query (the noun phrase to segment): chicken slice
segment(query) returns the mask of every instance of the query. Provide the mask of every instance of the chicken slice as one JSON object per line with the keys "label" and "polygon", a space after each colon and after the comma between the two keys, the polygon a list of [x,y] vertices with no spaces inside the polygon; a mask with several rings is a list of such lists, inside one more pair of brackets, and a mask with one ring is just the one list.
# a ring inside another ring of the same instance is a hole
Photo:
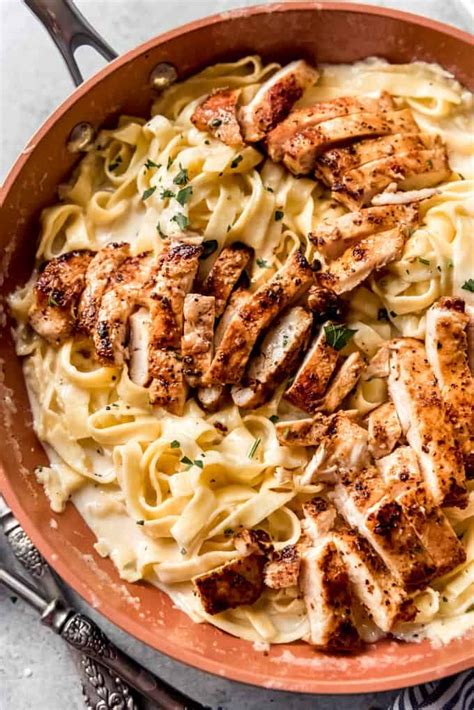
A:
{"label": "chicken slice", "polygon": [[264,589],[264,579],[263,572],[266,560],[265,556],[259,553],[254,553],[243,557],[239,557],[215,569],[194,578],[193,583],[205,612],[212,615],[243,605],[251,605],[257,601]]}
{"label": "chicken slice", "polygon": [[207,384],[235,384],[241,380],[251,352],[260,333],[267,328],[278,314],[300,296],[309,286],[313,277],[310,266],[301,252],[296,251],[287,260],[281,269],[266,283],[261,286],[251,297],[248,302],[239,307],[224,334],[205,379]]}
{"label": "chicken slice", "polygon": [[333,377],[324,397],[319,406],[322,411],[328,413],[332,413],[341,406],[343,401],[355,387],[365,367],[365,361],[359,352],[354,352],[348,356]]}
{"label": "chicken slice", "polygon": [[438,300],[428,311],[426,322],[426,351],[428,360],[435,374],[448,417],[453,427],[456,442],[462,449],[467,477],[474,477],[474,380],[469,367],[467,334],[470,320],[465,311],[465,303],[461,298],[445,297]]}
{"label": "chicken slice", "polygon": [[264,567],[264,582],[266,586],[275,589],[279,589],[297,586],[299,577],[301,565],[301,553],[296,545],[288,545],[279,552],[274,552]]}
{"label": "chicken slice", "polygon": [[409,587],[419,588],[425,585],[432,577],[436,569],[432,558],[420,542],[401,505],[390,496],[388,489],[376,468],[371,465],[356,474],[341,475],[330,496],[340,514],[344,517],[348,524],[366,538],[400,583]]}
{"label": "chicken slice", "polygon": [[221,89],[213,92],[198,105],[191,117],[192,122],[200,131],[207,131],[226,144],[232,146],[239,146],[243,145],[243,140],[237,116],[237,107],[240,93],[240,89],[228,90],[230,89]]}
{"label": "chicken slice", "polygon": [[302,557],[301,565],[300,586],[304,595],[310,626],[309,643],[321,649],[332,651],[353,651],[359,644],[360,640],[355,625],[351,609],[352,603],[349,587],[349,581],[346,569],[338,552],[333,542],[329,540],[315,547],[311,547],[305,550]]}
{"label": "chicken slice", "polygon": [[154,269],[159,267],[149,251],[136,256],[128,257],[110,278],[99,307],[95,326],[92,333],[96,354],[100,363],[107,366],[119,366],[124,363],[125,355],[125,343],[128,332],[128,322],[134,308],[143,296],[145,286]]}
{"label": "chicken slice", "polygon": [[308,235],[311,240],[325,257],[332,259],[339,257],[347,248],[374,234],[392,229],[398,225],[414,228],[419,222],[419,214],[417,205],[396,205],[388,206],[371,207],[346,214],[336,219],[326,219],[319,225],[315,231]]}
{"label": "chicken slice", "polygon": [[378,350],[369,362],[361,377],[365,381],[375,378],[379,378],[383,379],[388,377],[390,369],[389,364],[389,347],[387,341],[380,346]]}
{"label": "chicken slice", "polygon": [[84,288],[87,269],[93,257],[93,253],[87,250],[78,250],[66,253],[49,261],[41,272],[34,287],[34,301],[29,311],[28,318],[31,326],[39,335],[54,345],[58,345],[71,335],[75,328],[77,316],[76,310],[79,299]]}
{"label": "chicken slice", "polygon": [[297,133],[302,130],[319,124],[332,119],[357,113],[366,112],[374,113],[394,109],[393,100],[387,92],[383,92],[379,98],[357,97],[339,97],[335,99],[292,111],[286,119],[282,121],[267,135],[266,142],[267,150],[270,157],[274,162],[280,162],[283,158],[287,142]]}
{"label": "chicken slice", "polygon": [[85,287],[79,303],[77,329],[87,334],[91,334],[94,330],[101,301],[110,279],[129,255],[129,243],[111,243],[98,251],[93,258],[88,266],[85,278]]}
{"label": "chicken slice", "polygon": [[286,142],[283,161],[286,167],[294,174],[299,175],[312,173],[316,165],[317,155],[342,142],[376,136],[398,133],[417,133],[418,127],[409,108],[398,111],[374,113],[362,112],[329,120],[312,127],[301,130]]}
{"label": "chicken slice", "polygon": [[152,404],[161,406],[174,414],[182,414],[186,398],[186,387],[183,363],[181,357],[181,338],[183,330],[183,314],[185,297],[191,289],[199,264],[199,258],[203,246],[180,241],[173,242],[164,256],[150,295],[150,307],[151,325],[149,355],[149,369],[152,380],[150,388],[150,400]]}
{"label": "chicken slice", "polygon": [[402,436],[402,429],[396,411],[395,407],[392,402],[386,402],[378,407],[369,414],[368,419],[368,440],[369,450],[372,456],[376,459],[386,456],[395,448]]}
{"label": "chicken slice", "polygon": [[375,551],[368,541],[354,530],[341,526],[333,534],[332,538],[341,556],[346,568],[352,593],[361,601],[375,624],[383,631],[387,633],[391,630],[395,623],[402,621],[406,622],[414,620],[417,611],[405,590],[390,572],[382,559]]}
{"label": "chicken slice", "polygon": [[318,283],[324,287],[331,289],[338,295],[352,290],[370,276],[371,273],[400,258],[409,231],[403,226],[398,226],[393,229],[373,235],[362,240],[355,245],[346,249],[340,257],[329,263],[326,270],[318,273]]}
{"label": "chicken slice", "polygon": [[295,102],[302,97],[304,91],[315,83],[319,76],[319,72],[303,60],[298,60],[290,63],[279,70],[261,86],[250,103],[241,108],[239,117],[242,130],[245,140],[249,142],[255,142],[260,140],[275,126],[286,117]]}
{"label": "chicken slice", "polygon": [[403,205],[411,204],[414,207],[414,203],[429,199],[434,196],[441,193],[441,190],[437,188],[424,188],[416,190],[400,191],[390,191],[390,184],[385,191],[373,197],[371,203],[376,206]]}
{"label": "chicken slice", "polygon": [[233,535],[233,543],[238,553],[244,556],[252,554],[257,554],[270,555],[273,551],[273,546],[269,536],[263,529],[246,529],[244,528]]}
{"label": "chicken slice", "polygon": [[427,360],[423,343],[412,338],[405,338],[390,342],[390,374],[388,380],[389,393],[395,405],[403,431],[409,443],[417,454],[426,487],[437,505],[465,507],[466,503],[466,485],[461,453],[455,442],[453,428],[441,398],[435,376]]}
{"label": "chicken slice", "polygon": [[149,349],[150,343],[151,321],[150,312],[147,308],[141,307],[130,316],[129,321],[129,327],[130,329],[128,351],[129,357],[129,371],[130,379],[137,385],[143,387],[147,387],[150,381],[149,364]]}
{"label": "chicken slice", "polygon": [[343,412],[339,412],[335,415],[327,415],[317,412],[310,418],[277,422],[275,426],[278,440],[281,445],[315,446],[319,444],[331,425],[340,417],[344,417],[351,419],[359,415],[357,410],[346,410]]}
{"label": "chicken slice", "polygon": [[412,447],[398,447],[393,453],[378,460],[377,466],[395,501],[399,503],[421,542],[431,556],[437,569],[437,575],[442,576],[466,560],[466,555],[464,550],[448,520],[439,507],[435,505],[431,496],[427,493],[419,467],[416,455]]}
{"label": "chicken slice", "polygon": [[199,385],[212,360],[215,314],[215,299],[211,296],[204,296],[200,294],[187,294],[184,301],[184,325],[183,336],[181,340],[181,346],[185,378],[190,386],[195,387]]}
{"label": "chicken slice", "polygon": [[202,294],[215,297],[215,304],[216,318],[220,317],[224,311],[228,300],[234,288],[252,256],[254,250],[243,244],[236,242],[222,250],[213,265],[201,288]]}
{"label": "chicken slice", "polygon": [[302,507],[304,518],[302,522],[302,529],[316,547],[322,540],[326,539],[329,532],[332,531],[336,522],[337,512],[335,508],[326,500],[321,497],[317,497],[305,502]]}
{"label": "chicken slice", "polygon": [[376,194],[385,190],[389,184],[394,183],[401,190],[412,190],[432,187],[449,178],[450,171],[445,147],[434,150],[415,150],[372,161],[360,167],[346,172],[337,183],[332,186],[333,198],[344,204],[349,210],[355,210],[369,203]]}
{"label": "chicken slice", "polygon": [[258,354],[250,361],[242,385],[235,385],[232,389],[232,397],[235,404],[243,408],[256,408],[269,399],[277,386],[286,378],[292,375],[303,352],[306,348],[310,335],[312,324],[312,315],[302,307],[294,307],[282,315],[264,338]]}
{"label": "chicken slice", "polygon": [[310,287],[307,300],[308,307],[312,310],[314,323],[323,323],[328,320],[343,320],[347,310],[347,304],[336,294],[331,290],[316,285]]}
{"label": "chicken slice", "polygon": [[[328,383],[336,367],[340,353],[327,342],[325,330],[322,325],[319,335],[314,341],[301,366],[293,382],[285,393],[285,397],[293,404],[303,410],[312,413],[317,410],[320,401],[325,392]],[[328,322],[324,325],[328,326],[332,324]]]}

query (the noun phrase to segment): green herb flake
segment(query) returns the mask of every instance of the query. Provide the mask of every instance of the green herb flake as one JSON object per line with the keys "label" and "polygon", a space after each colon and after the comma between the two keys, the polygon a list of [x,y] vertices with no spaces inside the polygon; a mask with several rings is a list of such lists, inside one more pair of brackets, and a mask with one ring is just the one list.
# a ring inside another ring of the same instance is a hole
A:
{"label": "green herb flake", "polygon": [[464,290],[474,293],[474,279],[471,278],[464,282],[464,283],[461,288]]}
{"label": "green herb flake", "polygon": [[204,241],[202,246],[203,250],[199,258],[202,260],[206,259],[216,251],[218,247],[218,242],[214,239]]}
{"label": "green herb flake", "polygon": [[288,335],[284,335],[283,338],[282,343],[283,347],[286,347],[288,345],[289,339]]}
{"label": "green herb flake", "polygon": [[430,260],[420,257],[418,257],[418,261],[423,264],[427,266],[430,266]]}
{"label": "green herb flake", "polygon": [[188,186],[179,190],[176,196],[176,199],[182,207],[183,207],[190,198],[192,194],[193,190],[192,186]]}
{"label": "green herb flake", "polygon": [[177,214],[171,218],[171,221],[174,221],[178,225],[181,230],[185,230],[188,226],[189,225],[189,221],[185,214],[181,214],[183,213],[179,213]]}
{"label": "green herb flake", "polygon": [[282,220],[284,216],[284,212],[281,210],[275,210],[274,217],[275,221],[280,221]]}
{"label": "green herb flake", "polygon": [[157,223],[156,228],[161,239],[166,239],[167,237],[167,235],[162,231],[160,223]]}
{"label": "green herb flake", "polygon": [[123,163],[122,158],[119,154],[116,159],[111,163],[109,165],[109,171],[114,171]]}
{"label": "green herb flake", "polygon": [[261,442],[261,438],[256,438],[250,449],[248,453],[248,458],[251,459],[253,458]]}
{"label": "green herb flake", "polygon": [[174,161],[174,159],[170,156],[169,155],[167,165],[167,169],[169,170],[172,165]]}
{"label": "green herb flake", "polygon": [[237,168],[240,163],[243,159],[243,156],[239,154],[233,159],[230,165],[231,169],[233,169]]}
{"label": "green herb flake", "polygon": [[344,324],[336,325],[332,324],[324,327],[324,331],[327,343],[337,351],[341,350],[352,338],[357,331],[349,328]]}
{"label": "green herb flake", "polygon": [[261,268],[270,268],[266,260],[261,258],[257,258],[256,261],[257,265]]}
{"label": "green herb flake", "polygon": [[189,466],[193,466],[193,462],[189,457],[185,456],[181,458],[180,462]]}
{"label": "green herb flake", "polygon": [[391,310],[390,312],[390,316],[393,318],[399,317],[398,316],[398,314],[394,311]]}
{"label": "green herb flake", "polygon": [[180,442],[177,440],[173,440],[170,445],[171,449],[180,448]]}
{"label": "green herb flake", "polygon": [[144,191],[142,198],[143,201],[147,200],[156,190],[156,188],[157,187],[153,186]]}
{"label": "green herb flake", "polygon": [[233,528],[229,528],[231,527],[224,529],[224,536],[226,537],[230,537],[232,536],[234,532]]}
{"label": "green herb flake", "polygon": [[387,310],[384,308],[380,308],[378,311],[377,319],[380,321],[389,321],[389,318]]}
{"label": "green herb flake", "polygon": [[59,307],[60,304],[59,303],[54,296],[52,292],[51,294],[49,294],[47,302],[47,305],[53,307]]}
{"label": "green herb flake", "polygon": [[180,165],[180,169],[176,176],[174,177],[173,182],[174,184],[179,185],[186,185],[186,184],[189,180],[188,175],[188,171]]}
{"label": "green herb flake", "polygon": [[180,550],[180,554],[184,556],[185,555],[187,554],[187,549],[183,547]]}
{"label": "green herb flake", "polygon": [[210,142],[207,138],[204,142],[205,145],[210,145]]}
{"label": "green herb flake", "polygon": [[137,525],[144,526],[145,521],[143,520],[137,520],[136,523]]}
{"label": "green herb flake", "polygon": [[162,189],[160,196],[161,199],[171,198],[175,197],[175,193],[171,190],[167,189]]}
{"label": "green herb flake", "polygon": [[202,469],[203,469],[204,465],[204,462],[201,460],[197,459],[193,461],[194,465]]}
{"label": "green herb flake", "polygon": [[451,260],[452,259],[448,260],[448,268],[451,269],[454,267],[453,261]]}
{"label": "green herb flake", "polygon": [[274,424],[279,421],[279,417],[276,415],[271,415],[269,418],[270,421]]}
{"label": "green herb flake", "polygon": [[148,158],[145,163],[144,166],[146,169],[157,168],[161,167],[160,164],[155,163],[154,161]]}
{"label": "green herb flake", "polygon": [[227,226],[227,233],[231,230],[232,226],[230,224],[228,225]]}
{"label": "green herb flake", "polygon": [[267,186],[266,185],[265,190],[271,193],[275,192],[274,191],[273,188],[269,187],[271,186]]}

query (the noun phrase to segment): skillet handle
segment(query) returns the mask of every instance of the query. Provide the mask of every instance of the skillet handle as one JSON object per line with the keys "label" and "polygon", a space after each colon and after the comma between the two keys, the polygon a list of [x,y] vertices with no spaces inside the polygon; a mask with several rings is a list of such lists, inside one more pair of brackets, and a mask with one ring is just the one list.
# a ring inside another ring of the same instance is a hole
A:
{"label": "skillet handle", "polygon": [[73,81],[77,87],[83,82],[83,77],[75,59],[74,54],[78,47],[88,45],[97,51],[108,61],[115,59],[118,55],[102,38],[74,5],[72,0],[24,0],[25,3],[36,16],[48,32],[63,56]]}

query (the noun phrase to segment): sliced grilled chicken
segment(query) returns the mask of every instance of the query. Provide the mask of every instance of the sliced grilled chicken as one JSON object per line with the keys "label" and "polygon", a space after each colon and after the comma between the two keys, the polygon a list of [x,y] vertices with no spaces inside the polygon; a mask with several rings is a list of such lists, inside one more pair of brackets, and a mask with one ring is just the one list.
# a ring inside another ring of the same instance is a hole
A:
{"label": "sliced grilled chicken", "polygon": [[273,589],[279,589],[297,586],[299,577],[301,565],[301,553],[296,545],[288,545],[279,552],[274,552],[264,568],[264,579],[265,585]]}
{"label": "sliced grilled chicken", "polygon": [[396,411],[395,407],[392,402],[386,402],[378,407],[369,414],[368,419],[368,440],[369,450],[372,456],[376,459],[386,456],[392,452],[402,436],[402,429]]}
{"label": "sliced grilled chicken", "polygon": [[244,556],[252,554],[257,554],[270,555],[273,551],[273,546],[269,536],[264,530],[258,529],[243,529],[233,535],[233,543],[238,553]]}
{"label": "sliced grilled chicken", "polygon": [[371,203],[376,206],[393,205],[402,205],[413,204],[428,199],[442,192],[437,188],[424,188],[416,190],[400,191],[389,191],[390,185],[385,191],[373,197]]}
{"label": "sliced grilled chicken", "polygon": [[320,440],[325,434],[331,421],[330,417],[328,417],[320,413],[316,413],[314,417],[297,420],[292,420],[277,422],[275,426],[278,440],[281,445],[292,446],[292,445],[305,446],[313,446],[318,444]]}
{"label": "sliced grilled chicken", "polygon": [[466,503],[466,485],[461,453],[455,442],[453,428],[442,401],[434,373],[429,365],[423,343],[411,338],[398,339],[390,343],[390,372],[388,383],[390,395],[395,405],[400,423],[408,441],[417,454],[426,487],[433,497],[436,504],[464,507]]}
{"label": "sliced grilled chicken", "polygon": [[339,182],[343,175],[354,168],[358,168],[368,163],[388,157],[392,157],[415,150],[431,149],[442,146],[440,137],[416,132],[417,133],[402,133],[363,140],[344,147],[336,147],[318,156],[316,163],[316,175],[330,187]]}
{"label": "sliced grilled chicken", "polygon": [[172,243],[164,256],[150,295],[150,309],[151,323],[149,357],[149,369],[152,380],[150,388],[150,403],[163,407],[174,414],[182,414],[186,397],[186,387],[183,363],[181,359],[181,338],[183,330],[183,313],[185,297],[191,289],[198,267],[202,246],[178,241]]}
{"label": "sliced grilled chicken", "polygon": [[467,334],[470,318],[465,312],[465,302],[459,298],[444,297],[438,300],[428,311],[426,322],[426,351],[428,360],[435,374],[447,413],[453,427],[456,441],[462,449],[467,477],[474,477],[474,380],[469,367]]}
{"label": "sliced grilled chicken", "polygon": [[362,536],[366,538],[401,584],[416,588],[426,585],[433,575],[436,569],[432,558],[422,545],[400,504],[392,499],[384,482],[376,468],[369,466],[355,475],[342,476],[330,496],[339,512],[351,527],[355,528]]}
{"label": "sliced grilled chicken", "polygon": [[85,287],[79,303],[77,329],[91,335],[95,326],[101,300],[110,279],[129,255],[129,243],[113,243],[106,246],[97,252],[88,266],[85,278]]}
{"label": "sliced grilled chicken", "polygon": [[379,378],[383,379],[388,377],[390,369],[389,364],[389,350],[388,343],[384,342],[379,348],[368,364],[361,376],[362,380],[369,380],[375,378]]}
{"label": "sliced grilled chicken", "polygon": [[275,388],[286,378],[292,375],[303,352],[306,348],[310,335],[312,323],[312,315],[302,307],[294,307],[282,315],[264,338],[259,352],[250,362],[242,385],[235,385],[232,389],[232,397],[235,404],[243,408],[255,408],[262,405],[272,394]]}
{"label": "sliced grilled chicken", "polygon": [[[315,412],[318,408],[319,403],[325,392],[328,383],[337,365],[339,354],[337,350],[328,344],[323,326],[305,358],[293,382],[286,392],[285,397],[294,405],[307,412]],[[326,326],[331,324],[327,322]]]}
{"label": "sliced grilled chicken", "polygon": [[349,581],[346,569],[338,552],[333,542],[329,540],[316,547],[309,548],[304,551],[301,564],[300,586],[304,595],[310,626],[309,643],[321,649],[332,651],[353,651],[359,644],[359,637],[355,626],[351,608],[352,601],[349,589]]}
{"label": "sliced grilled chicken", "polygon": [[454,531],[446,517],[427,492],[422,477],[415,452],[411,447],[399,447],[390,455],[380,459],[377,463],[377,467],[384,479],[395,501],[399,503],[421,542],[431,556],[436,566],[437,575],[442,576],[466,560],[466,554]]}
{"label": "sliced grilled chicken", "polygon": [[373,197],[387,188],[388,184],[395,183],[400,190],[412,190],[432,187],[449,178],[450,172],[446,151],[443,147],[433,150],[413,150],[409,152],[379,159],[348,171],[332,187],[334,199],[342,203],[350,210],[355,210],[370,203]]}
{"label": "sliced grilled chicken", "polygon": [[307,302],[309,307],[313,313],[313,321],[316,323],[323,323],[328,320],[343,320],[347,310],[347,304],[336,294],[332,290],[321,287],[317,285],[312,285],[309,291]]}
{"label": "sliced grilled chicken", "polygon": [[343,401],[355,387],[365,366],[364,360],[359,352],[355,352],[348,356],[333,377],[321,403],[320,408],[323,412],[332,413],[341,406]]}
{"label": "sliced grilled chicken", "polygon": [[228,300],[234,288],[252,256],[253,250],[249,247],[243,244],[237,242],[223,249],[214,263],[207,277],[202,286],[201,291],[204,295],[213,296],[215,299],[215,304],[216,318],[220,317],[224,311]]}
{"label": "sliced grilled chicken", "polygon": [[318,273],[318,283],[324,287],[331,289],[338,295],[352,290],[366,279],[373,272],[400,258],[409,231],[403,226],[398,226],[393,229],[373,235],[362,240],[355,245],[346,249],[340,257],[329,263],[325,271]]}
{"label": "sliced grilled chicken", "polygon": [[387,206],[372,207],[349,213],[335,219],[325,219],[314,232],[310,233],[309,237],[323,255],[330,259],[334,259],[338,257],[349,247],[374,234],[392,229],[398,225],[402,225],[413,228],[419,221],[418,205],[395,205]]}
{"label": "sliced grilled chicken", "polygon": [[395,623],[402,621],[412,621],[416,615],[416,609],[403,587],[390,572],[384,562],[367,540],[354,530],[341,526],[333,534],[332,538],[346,567],[352,594],[360,600],[370,615],[375,624],[384,632],[389,632]]}
{"label": "sliced grilled chicken", "polygon": [[377,136],[399,133],[414,133],[419,129],[409,109],[404,110],[377,113],[363,112],[329,120],[312,127],[301,130],[286,142],[284,151],[283,162],[288,169],[296,175],[309,174],[315,169],[317,155],[342,142]]}
{"label": "sliced grilled chicken", "polygon": [[204,296],[200,294],[188,294],[184,301],[184,325],[183,336],[181,340],[181,346],[185,378],[190,386],[195,387],[201,383],[203,375],[209,367],[212,360],[215,314],[215,299],[211,296]]}
{"label": "sliced grilled chicken", "polygon": [[129,371],[130,379],[137,385],[143,387],[147,387],[150,381],[149,362],[149,354],[151,323],[150,312],[148,308],[141,307],[131,315],[129,321],[129,330],[130,328],[128,349],[129,359]]}
{"label": "sliced grilled chicken", "polygon": [[94,254],[87,250],[79,250],[67,253],[49,261],[40,274],[34,288],[34,302],[30,309],[28,316],[32,328],[42,337],[52,344],[59,344],[71,335],[75,328],[77,316],[76,311],[78,302],[85,285],[86,272]]}
{"label": "sliced grilled chicken", "polygon": [[135,306],[143,297],[146,283],[150,277],[153,270],[157,268],[157,263],[149,252],[132,257],[128,257],[110,278],[98,310],[96,322],[92,334],[97,357],[101,364],[110,366],[114,365],[119,366],[123,364],[125,355],[125,343],[127,336],[129,318]]}
{"label": "sliced grilled chicken", "polygon": [[335,508],[326,500],[321,497],[316,497],[304,503],[302,507],[304,518],[302,522],[302,529],[315,546],[327,537],[328,533],[332,531],[336,522],[337,512]]}
{"label": "sliced grilled chicken", "polygon": [[325,102],[320,102],[312,106],[292,111],[286,119],[282,121],[267,135],[266,144],[269,156],[274,162],[280,162],[284,155],[287,142],[302,130],[339,117],[365,112],[373,113],[390,110],[394,108],[393,100],[387,92],[383,92],[379,98],[355,97],[341,97]]}
{"label": "sliced grilled chicken", "polygon": [[249,301],[238,308],[223,336],[205,380],[209,384],[235,384],[241,380],[251,352],[260,333],[267,328],[277,315],[307,290],[312,280],[312,271],[302,253],[296,250],[287,260],[281,269],[266,283],[253,293]]}
{"label": "sliced grilled chicken", "polygon": [[239,118],[245,140],[251,142],[260,141],[275,126],[286,117],[295,102],[300,99],[304,91],[315,83],[319,76],[319,72],[304,61],[297,60],[283,67],[261,86],[250,103],[241,108]]}
{"label": "sliced grilled chicken", "polygon": [[264,589],[264,582],[263,571],[266,559],[264,555],[257,552],[243,557],[239,557],[209,572],[199,575],[192,580],[205,612],[212,615],[242,605],[250,605],[256,602]]}
{"label": "sliced grilled chicken", "polygon": [[240,93],[240,89],[229,90],[221,89],[213,92],[196,108],[191,118],[192,123],[201,131],[207,131],[226,144],[232,146],[242,146],[243,140],[237,116],[237,107]]}

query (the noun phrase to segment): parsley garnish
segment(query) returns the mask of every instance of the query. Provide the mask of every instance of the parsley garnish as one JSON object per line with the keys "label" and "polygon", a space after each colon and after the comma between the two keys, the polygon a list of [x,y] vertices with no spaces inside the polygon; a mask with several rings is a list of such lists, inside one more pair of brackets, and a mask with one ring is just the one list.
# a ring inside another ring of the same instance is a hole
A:
{"label": "parsley garnish", "polygon": [[429,266],[430,266],[430,261],[424,258],[420,257],[418,257],[418,261],[423,264]]}
{"label": "parsley garnish", "polygon": [[243,159],[243,156],[239,154],[233,159],[230,165],[231,169],[235,169],[240,163]]}
{"label": "parsley garnish", "polygon": [[122,158],[119,154],[112,163],[109,164],[109,170],[112,171],[116,170],[116,169],[122,162]]}
{"label": "parsley garnish", "polygon": [[169,156],[167,164],[167,169],[169,169],[172,165],[174,161],[174,159],[170,156]]}
{"label": "parsley garnish", "polygon": [[261,258],[257,258],[256,261],[257,265],[262,268],[269,268],[269,266],[266,260]]}
{"label": "parsley garnish", "polygon": [[227,233],[231,230],[232,226],[230,224],[228,225],[227,226]]}
{"label": "parsley garnish", "polygon": [[253,458],[261,442],[261,438],[256,438],[253,444],[248,453],[248,458],[251,459]]}
{"label": "parsley garnish", "polygon": [[48,306],[59,307],[60,304],[59,303],[55,298],[53,294],[51,294],[53,293],[49,294],[47,304]]}
{"label": "parsley garnish", "polygon": [[279,221],[283,219],[284,215],[284,212],[281,210],[276,210],[274,214],[274,217],[275,221]]}
{"label": "parsley garnish", "polygon": [[160,165],[155,163],[154,161],[148,158],[145,163],[144,166],[146,169],[149,169],[153,167],[158,168],[160,167]]}
{"label": "parsley garnish", "polygon": [[143,201],[147,199],[155,192],[156,188],[157,187],[151,187],[144,191],[142,198]]}
{"label": "parsley garnish", "polygon": [[203,461],[199,460],[194,460],[194,465],[199,467],[199,468],[203,469],[204,464]]}
{"label": "parsley garnish", "polygon": [[199,258],[202,260],[206,259],[218,249],[218,243],[216,239],[210,239],[212,240],[207,240],[203,242],[203,250]]}
{"label": "parsley garnish", "polygon": [[161,239],[166,239],[167,237],[167,235],[163,232],[161,228],[160,223],[157,223],[156,228],[159,234]]}
{"label": "parsley garnish", "polygon": [[279,417],[276,415],[271,415],[269,418],[270,421],[275,424],[275,423],[279,421]]}
{"label": "parsley garnish", "polygon": [[168,189],[162,189],[160,196],[161,199],[170,198],[171,198],[175,197],[175,193],[172,191]]}
{"label": "parsley garnish", "polygon": [[324,327],[324,331],[327,343],[336,350],[341,350],[351,339],[358,330],[348,328],[345,324],[337,325],[332,324]]}
{"label": "parsley garnish", "polygon": [[189,221],[185,214],[179,213],[177,214],[171,218],[171,221],[175,221],[179,228],[183,230],[187,228],[189,224]]}
{"label": "parsley garnish", "polygon": [[143,526],[145,521],[143,520],[137,520],[136,523],[138,525]]}
{"label": "parsley garnish", "polygon": [[389,321],[388,313],[386,309],[384,308],[380,308],[378,311],[377,319],[380,321],[384,320],[385,321]]}
{"label": "parsley garnish", "polygon": [[180,461],[180,462],[189,466],[191,466],[193,465],[193,461],[186,456],[184,456]]}
{"label": "parsley garnish", "polygon": [[288,335],[284,335],[282,341],[283,347],[286,347],[288,343],[289,339]]}
{"label": "parsley garnish", "polygon": [[193,189],[191,185],[186,187],[179,190],[176,196],[176,199],[183,207],[190,197],[191,197]]}
{"label": "parsley garnish", "polygon": [[188,181],[189,180],[188,175],[188,171],[180,165],[180,169],[179,171],[173,180],[173,183],[177,185],[185,185]]}
{"label": "parsley garnish", "polygon": [[173,440],[170,445],[170,446],[172,449],[176,448],[180,448],[180,442],[177,440]]}
{"label": "parsley garnish", "polygon": [[465,290],[470,292],[474,292],[474,279],[471,278],[464,282],[464,283],[461,288]]}
{"label": "parsley garnish", "polygon": [[205,145],[210,145],[210,142],[207,138],[204,142]]}
{"label": "parsley garnish", "polygon": [[273,188],[269,187],[271,186],[267,186],[265,187],[266,191],[267,191],[271,193],[275,192],[274,191]]}

